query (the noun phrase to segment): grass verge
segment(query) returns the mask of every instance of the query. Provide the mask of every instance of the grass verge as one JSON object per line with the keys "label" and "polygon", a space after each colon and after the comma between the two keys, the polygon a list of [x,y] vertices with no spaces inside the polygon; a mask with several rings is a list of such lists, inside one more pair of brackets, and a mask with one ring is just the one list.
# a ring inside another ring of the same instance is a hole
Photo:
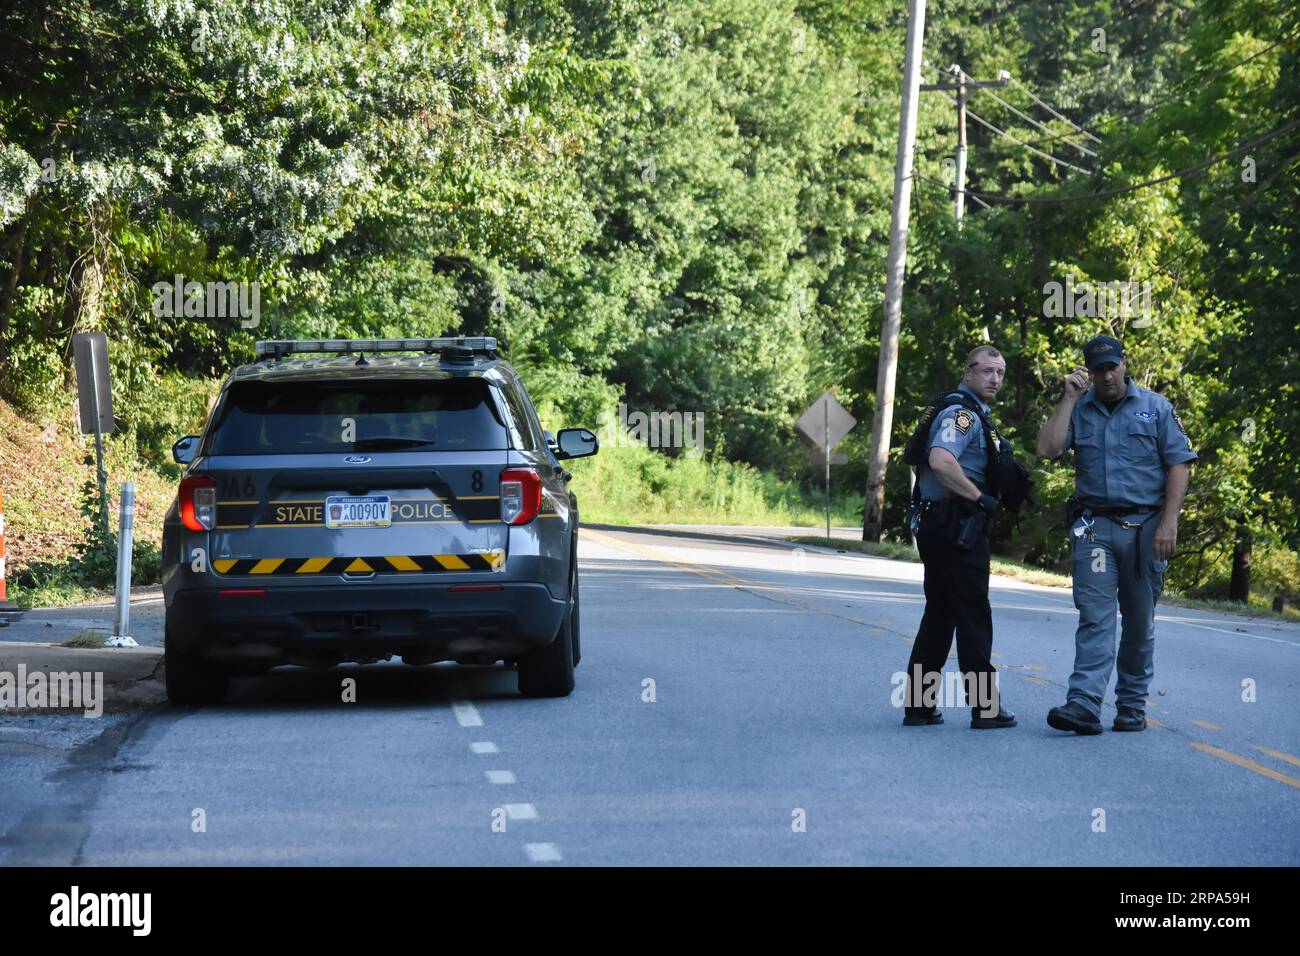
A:
{"label": "grass verge", "polygon": [[[568,465],[574,476],[571,486],[580,498],[583,522],[631,525],[658,524],[711,524],[715,525],[818,526],[825,520],[823,492],[758,470],[748,465],[722,460],[671,458],[656,451],[635,445],[604,448],[593,458],[574,461]],[[832,496],[831,523],[855,525],[860,522],[861,494],[857,491]]]}

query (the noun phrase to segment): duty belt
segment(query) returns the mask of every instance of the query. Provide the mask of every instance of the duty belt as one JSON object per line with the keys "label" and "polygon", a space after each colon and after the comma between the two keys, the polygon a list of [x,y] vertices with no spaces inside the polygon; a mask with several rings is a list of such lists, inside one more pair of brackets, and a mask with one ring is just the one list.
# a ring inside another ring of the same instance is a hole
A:
{"label": "duty belt", "polygon": [[[1142,575],[1141,560],[1141,528],[1153,517],[1162,510],[1162,506],[1144,506],[1101,508],[1093,508],[1084,506],[1083,515],[1091,517],[1105,517],[1113,521],[1125,530],[1139,529],[1135,542],[1135,577],[1141,579]],[[1144,514],[1148,516],[1139,521],[1117,520],[1122,516],[1131,514]]]}

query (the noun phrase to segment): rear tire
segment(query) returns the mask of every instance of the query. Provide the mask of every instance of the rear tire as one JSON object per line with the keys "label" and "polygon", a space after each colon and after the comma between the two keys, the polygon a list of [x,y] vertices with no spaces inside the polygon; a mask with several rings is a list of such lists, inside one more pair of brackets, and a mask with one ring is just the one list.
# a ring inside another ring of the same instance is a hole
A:
{"label": "rear tire", "polygon": [[575,552],[574,562],[575,566],[572,583],[572,596],[573,604],[571,625],[572,629],[572,645],[573,665],[576,669],[581,660],[580,644],[579,584],[576,566],[576,550]]}
{"label": "rear tire", "polygon": [[177,649],[171,631],[165,631],[164,657],[164,672],[167,697],[172,704],[180,706],[193,706],[220,703],[224,697],[228,686],[228,674],[220,667],[195,656],[184,654]]}
{"label": "rear tire", "polygon": [[550,643],[518,658],[518,690],[524,697],[566,697],[574,690],[574,653],[577,635],[576,624],[578,613],[576,560],[570,573],[570,601],[556,636]]}

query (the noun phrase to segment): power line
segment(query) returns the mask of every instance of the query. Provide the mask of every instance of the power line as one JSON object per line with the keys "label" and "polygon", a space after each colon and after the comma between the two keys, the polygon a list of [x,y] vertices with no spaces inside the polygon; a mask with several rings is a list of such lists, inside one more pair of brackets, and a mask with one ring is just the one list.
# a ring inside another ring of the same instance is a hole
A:
{"label": "power line", "polygon": [[[976,114],[967,107],[965,111],[968,116],[995,133],[1006,138],[1054,163],[1058,163],[1080,172],[1091,175],[1093,171],[1081,168],[1038,149],[1034,146],[1024,142],[995,126]],[[957,102],[956,98],[949,93],[949,98]]]}
{"label": "power line", "polygon": [[1090,175],[1092,171],[1078,166],[1056,157],[1020,140],[990,123],[968,108],[967,115],[972,119],[999,135],[1054,163],[1062,165],[1079,172]]}
{"label": "power line", "polygon": [[[1022,112],[1015,107],[989,90],[987,95],[995,101],[1018,116],[1045,132],[1051,134],[1052,132],[1050,128]],[[1095,158],[1099,155],[1094,151],[1071,141],[1067,140],[1068,145],[1072,146],[1084,154]],[[1060,134],[1064,136],[1072,134]]]}
{"label": "power line", "polygon": [[[1300,126],[1300,119],[1296,119],[1268,133],[1242,144],[1228,152],[1216,157],[1211,157],[1183,170],[1134,184],[1090,193],[1042,197],[1017,197],[966,190],[967,194],[991,202],[1005,204],[1049,204],[1075,202],[1101,198],[1107,198],[1132,192],[1168,181],[1186,177],[1281,136]],[[918,173],[917,178],[948,189],[953,188],[937,180],[922,176]]]}
{"label": "power line", "polygon": [[1022,82],[1013,76],[1009,78],[1011,83],[1023,91],[1038,105],[1058,119],[1063,121],[1094,142],[1100,144],[1101,140],[1096,136],[1073,122],[1042,100]]}

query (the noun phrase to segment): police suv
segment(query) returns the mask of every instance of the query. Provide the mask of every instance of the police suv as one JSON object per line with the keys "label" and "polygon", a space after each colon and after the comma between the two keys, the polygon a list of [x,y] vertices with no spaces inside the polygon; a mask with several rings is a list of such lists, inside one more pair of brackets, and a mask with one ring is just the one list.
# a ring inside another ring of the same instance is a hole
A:
{"label": "police suv", "polygon": [[387,340],[278,340],[257,342],[257,362],[236,369],[225,383],[202,435],[182,438],[172,447],[175,461],[188,465],[164,524],[165,668],[167,695],[177,704],[217,703],[225,693],[229,675],[289,664],[325,666],[400,658],[411,665],[444,662],[517,665],[519,691],[526,696],[565,696],[572,690],[579,657],[578,507],[561,460],[596,454],[597,436],[583,428],[544,433],[525,387],[488,337]]}

